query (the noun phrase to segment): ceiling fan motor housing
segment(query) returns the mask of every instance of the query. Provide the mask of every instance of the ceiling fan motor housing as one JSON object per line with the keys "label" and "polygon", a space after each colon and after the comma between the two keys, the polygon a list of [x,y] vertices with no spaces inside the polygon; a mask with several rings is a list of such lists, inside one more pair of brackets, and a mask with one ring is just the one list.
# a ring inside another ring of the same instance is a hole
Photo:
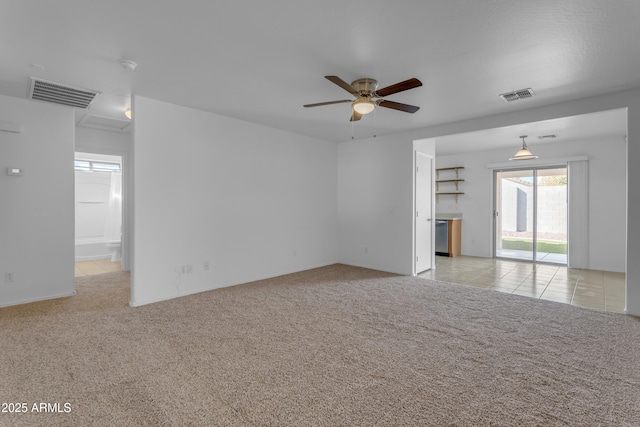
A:
{"label": "ceiling fan motor housing", "polygon": [[361,78],[363,79],[358,79],[352,82],[351,85],[356,91],[362,95],[372,96],[378,88],[378,84],[377,80],[368,78]]}

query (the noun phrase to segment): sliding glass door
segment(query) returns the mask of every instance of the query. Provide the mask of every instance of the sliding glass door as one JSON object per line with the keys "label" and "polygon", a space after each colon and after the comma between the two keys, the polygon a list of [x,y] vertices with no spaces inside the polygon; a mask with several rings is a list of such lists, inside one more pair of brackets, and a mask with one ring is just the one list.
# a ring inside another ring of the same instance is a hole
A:
{"label": "sliding glass door", "polygon": [[535,168],[515,170],[503,170],[495,172],[495,257],[518,259],[530,261],[567,264],[567,170],[565,166],[549,168]]}

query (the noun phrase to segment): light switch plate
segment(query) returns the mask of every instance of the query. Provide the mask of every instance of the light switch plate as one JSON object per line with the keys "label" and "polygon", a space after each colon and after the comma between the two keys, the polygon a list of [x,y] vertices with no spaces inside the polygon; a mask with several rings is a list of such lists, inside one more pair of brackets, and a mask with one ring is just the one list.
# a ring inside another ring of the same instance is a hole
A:
{"label": "light switch plate", "polygon": [[7,174],[10,176],[22,176],[24,172],[24,170],[23,168],[15,167],[8,167],[7,170]]}

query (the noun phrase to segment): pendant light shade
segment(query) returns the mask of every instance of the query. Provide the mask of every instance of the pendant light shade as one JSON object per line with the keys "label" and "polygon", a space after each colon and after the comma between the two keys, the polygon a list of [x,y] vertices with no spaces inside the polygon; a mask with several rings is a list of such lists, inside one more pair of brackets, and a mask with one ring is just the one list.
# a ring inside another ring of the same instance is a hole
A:
{"label": "pendant light shade", "polygon": [[539,157],[534,155],[529,150],[525,142],[525,137],[526,139],[527,135],[520,136],[521,139],[522,137],[522,148],[511,158],[508,160],[526,160],[535,159]]}

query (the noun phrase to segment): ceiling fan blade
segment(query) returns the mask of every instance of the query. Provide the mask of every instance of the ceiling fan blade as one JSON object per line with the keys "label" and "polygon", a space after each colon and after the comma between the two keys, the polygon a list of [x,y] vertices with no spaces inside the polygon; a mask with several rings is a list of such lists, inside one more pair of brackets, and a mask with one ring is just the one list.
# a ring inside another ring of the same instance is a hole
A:
{"label": "ceiling fan blade", "polygon": [[410,113],[414,113],[420,109],[420,107],[410,105],[391,101],[387,100],[382,100],[378,101],[378,106],[393,109],[401,111]]}
{"label": "ceiling fan blade", "polygon": [[351,122],[358,121],[362,118],[362,114],[359,113],[355,111],[353,111],[350,120]]}
{"label": "ceiling fan blade", "polygon": [[339,101],[332,101],[319,103],[309,104],[304,105],[304,107],[314,107],[328,105],[336,104],[341,103],[350,103],[354,101],[350,100],[341,100]]}
{"label": "ceiling fan blade", "polygon": [[384,97],[396,93],[418,87],[422,86],[422,84],[417,78],[412,78],[381,89],[376,91],[376,94],[380,97]]}
{"label": "ceiling fan blade", "polygon": [[344,89],[345,90],[354,95],[358,95],[358,92],[349,84],[340,78],[336,76],[325,76],[325,78]]}

